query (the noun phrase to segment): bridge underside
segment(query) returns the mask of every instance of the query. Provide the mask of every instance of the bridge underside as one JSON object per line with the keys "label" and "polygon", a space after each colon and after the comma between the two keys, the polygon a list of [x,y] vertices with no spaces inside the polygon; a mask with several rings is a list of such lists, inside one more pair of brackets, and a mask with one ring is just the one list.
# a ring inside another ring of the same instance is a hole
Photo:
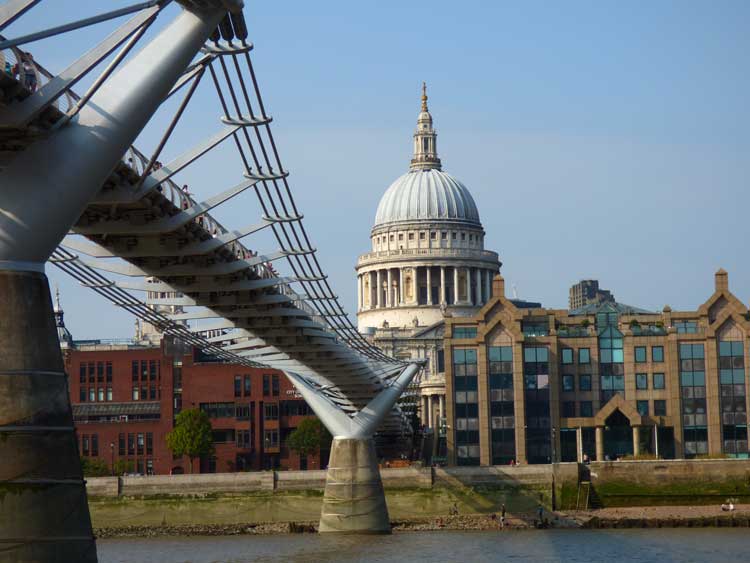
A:
{"label": "bridge underside", "polygon": [[[57,77],[36,66],[41,83],[32,88],[19,77],[0,72],[0,361],[0,459],[13,460],[0,466],[0,520],[14,524],[0,527],[0,545],[13,561],[97,561],[94,543],[44,264],[47,259],[99,294],[157,326],[225,360],[286,371],[336,439],[321,529],[331,531],[388,531],[388,518],[371,443],[375,431],[396,440],[406,430],[404,413],[394,404],[420,368],[392,359],[370,345],[355,329],[324,276],[294,200],[275,145],[249,54],[251,48],[239,0],[184,0],[180,15],[130,59],[128,53],[164,7],[160,4],[146,7]],[[163,166],[158,159],[203,77],[210,76],[223,111],[216,133]],[[242,163],[234,185],[201,201],[177,185],[178,174],[226,141],[235,145]],[[146,156],[130,144],[164,102],[179,93],[185,96],[153,154]],[[248,191],[256,195],[262,211],[254,221],[237,229],[224,227],[211,212]],[[119,52],[84,96],[75,95],[70,87],[119,47]],[[33,0],[13,0],[0,8],[0,29],[37,2]],[[242,241],[261,231],[271,232],[279,248],[269,252],[254,251]],[[145,306],[130,291],[161,295]],[[273,264],[284,258],[292,274],[280,276]],[[334,505],[349,507],[341,513],[331,512]],[[356,491],[368,491],[364,505]],[[200,319],[201,331],[191,328]]]}

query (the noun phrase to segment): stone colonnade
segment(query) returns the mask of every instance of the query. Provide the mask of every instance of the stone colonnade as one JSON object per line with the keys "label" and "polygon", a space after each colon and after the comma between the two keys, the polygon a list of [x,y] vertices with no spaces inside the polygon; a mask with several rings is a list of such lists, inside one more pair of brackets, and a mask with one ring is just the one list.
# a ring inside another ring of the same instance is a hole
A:
{"label": "stone colonnade", "polygon": [[[604,437],[604,426],[595,426],[595,461],[604,461],[605,454]],[[640,444],[641,438],[641,430],[655,432],[652,427],[646,426],[644,427],[632,425],[632,434],[633,456],[638,456],[641,452]],[[583,427],[576,427],[576,434],[577,460],[579,463],[583,462]],[[658,449],[658,440],[656,446]]]}
{"label": "stone colonnade", "polygon": [[440,427],[440,423],[445,417],[445,395],[437,393],[426,394],[421,396],[421,420],[423,425],[428,428],[432,428],[437,431]]}
{"label": "stone colonnade", "polygon": [[486,303],[491,295],[491,284],[495,270],[481,267],[463,266],[427,265],[423,266],[410,266],[388,267],[369,270],[357,276],[358,311],[403,306],[451,304],[455,305],[478,306]]}

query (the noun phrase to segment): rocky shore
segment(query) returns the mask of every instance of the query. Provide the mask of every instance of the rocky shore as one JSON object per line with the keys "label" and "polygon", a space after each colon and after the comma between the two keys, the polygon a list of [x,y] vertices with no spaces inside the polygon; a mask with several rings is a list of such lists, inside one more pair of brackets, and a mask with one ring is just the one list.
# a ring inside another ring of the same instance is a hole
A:
{"label": "rocky shore", "polygon": [[596,510],[565,513],[565,516],[577,523],[578,527],[590,529],[633,528],[713,527],[750,527],[750,505],[735,505],[731,512],[721,510],[720,506],[711,505],[691,506],[662,506],[605,508]]}
{"label": "rocky shore", "polygon": [[[625,528],[709,527],[750,527],[750,505],[738,505],[733,512],[725,512],[715,506],[684,506],[607,508],[589,511],[545,513],[550,528],[618,529]],[[272,522],[248,524],[208,524],[104,527],[94,529],[98,538],[112,538],[174,536],[213,536],[317,533],[318,521],[301,521],[297,522]],[[483,514],[460,515],[392,520],[393,533],[402,533],[449,530],[454,531],[501,531],[499,515]],[[532,529],[536,526],[532,516],[525,515],[514,515],[507,518],[504,530]]]}

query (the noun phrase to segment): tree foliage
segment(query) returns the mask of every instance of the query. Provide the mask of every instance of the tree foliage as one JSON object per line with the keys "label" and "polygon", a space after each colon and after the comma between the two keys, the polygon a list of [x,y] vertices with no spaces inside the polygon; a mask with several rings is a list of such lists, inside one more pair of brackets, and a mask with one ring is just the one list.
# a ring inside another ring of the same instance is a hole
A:
{"label": "tree foliage", "polygon": [[134,462],[130,460],[118,459],[114,464],[114,474],[119,476],[134,472]]}
{"label": "tree foliage", "polygon": [[167,434],[166,438],[167,446],[175,456],[187,456],[190,460],[190,472],[192,473],[193,460],[198,457],[211,455],[214,451],[212,440],[212,428],[210,420],[206,413],[198,409],[187,409],[177,415],[174,429]]}
{"label": "tree foliage", "polygon": [[286,442],[288,447],[303,457],[312,454],[317,453],[319,449],[327,444],[331,442],[331,436],[318,419],[308,418],[299,423],[297,427],[288,437]]}
{"label": "tree foliage", "polygon": [[110,475],[110,469],[104,460],[96,458],[81,457],[81,464],[84,477],[98,477]]}

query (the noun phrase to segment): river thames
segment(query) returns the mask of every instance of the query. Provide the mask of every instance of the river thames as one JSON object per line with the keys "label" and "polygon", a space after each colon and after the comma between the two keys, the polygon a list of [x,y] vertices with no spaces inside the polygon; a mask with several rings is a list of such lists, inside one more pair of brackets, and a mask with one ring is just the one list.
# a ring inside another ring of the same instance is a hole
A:
{"label": "river thames", "polygon": [[480,561],[591,562],[605,561],[658,562],[747,561],[748,529],[703,529],[592,530],[532,530],[497,532],[420,532],[400,533],[389,536],[321,536],[312,534],[292,535],[210,537],[171,537],[140,539],[109,539],[98,541],[99,563],[211,563],[352,561],[369,562],[428,561],[471,563]]}

